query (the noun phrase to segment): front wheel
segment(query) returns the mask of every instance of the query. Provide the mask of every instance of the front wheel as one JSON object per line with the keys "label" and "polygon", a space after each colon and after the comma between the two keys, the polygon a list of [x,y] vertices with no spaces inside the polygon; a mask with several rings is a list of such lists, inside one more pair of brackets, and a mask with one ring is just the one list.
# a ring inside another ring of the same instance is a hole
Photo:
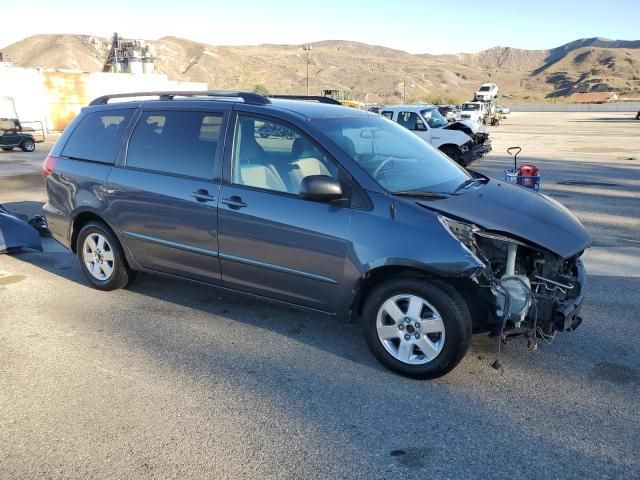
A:
{"label": "front wheel", "polygon": [[129,269],[121,246],[117,238],[109,228],[101,222],[88,222],[81,230],[78,235],[76,251],[83,273],[93,288],[108,291],[123,288],[132,280],[135,273]]}
{"label": "front wheel", "polygon": [[2,150],[7,151],[11,151],[15,148],[13,147],[2,147]]}
{"label": "front wheel", "polygon": [[452,287],[436,280],[398,277],[387,281],[377,286],[369,295],[365,302],[361,319],[364,336],[371,350],[377,359],[388,368],[398,373],[409,377],[421,379],[437,378],[449,372],[462,360],[469,346],[472,328],[470,315],[466,304],[458,292]]}
{"label": "front wheel", "polygon": [[25,152],[33,152],[35,149],[35,143],[32,139],[26,139],[21,143],[20,148]]}
{"label": "front wheel", "polygon": [[443,153],[449,157],[453,160],[459,163],[460,163],[460,149],[457,147],[451,145],[448,145],[444,146],[440,149],[442,153]]}

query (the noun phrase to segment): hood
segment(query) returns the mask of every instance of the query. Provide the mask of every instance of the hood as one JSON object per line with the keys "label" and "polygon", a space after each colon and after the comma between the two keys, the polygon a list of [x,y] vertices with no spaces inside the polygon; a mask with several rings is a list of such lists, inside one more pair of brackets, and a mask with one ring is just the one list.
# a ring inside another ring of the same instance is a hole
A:
{"label": "hood", "polygon": [[452,143],[459,146],[473,140],[467,133],[459,130],[449,130],[444,127],[442,128],[433,129],[431,138],[433,146],[436,147],[446,143]]}
{"label": "hood", "polygon": [[580,222],[568,209],[558,202],[546,196],[521,186],[513,185],[493,179],[487,183],[461,194],[436,199],[416,202],[425,208],[472,223],[487,230],[498,232],[514,237],[530,244],[535,244],[556,254],[563,258],[568,258],[591,246],[591,239]]}
{"label": "hood", "polygon": [[486,127],[478,122],[470,120],[462,120],[453,122],[448,125],[444,127],[445,129],[456,130],[463,130],[463,131],[467,128],[474,134],[478,133],[478,132],[482,133],[486,133],[487,131]]}

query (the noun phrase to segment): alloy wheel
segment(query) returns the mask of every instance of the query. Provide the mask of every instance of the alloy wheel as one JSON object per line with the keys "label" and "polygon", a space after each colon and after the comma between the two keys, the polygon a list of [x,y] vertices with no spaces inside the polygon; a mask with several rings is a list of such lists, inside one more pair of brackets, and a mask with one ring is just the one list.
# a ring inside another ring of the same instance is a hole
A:
{"label": "alloy wheel", "polygon": [[99,233],[90,233],[85,239],[83,245],[83,260],[88,271],[94,278],[100,281],[106,281],[112,276],[114,268],[114,254],[110,244],[104,236]]}
{"label": "alloy wheel", "polygon": [[434,306],[424,299],[418,296],[409,294],[394,295],[381,304],[377,315],[376,324],[378,337],[385,349],[396,359],[406,364],[421,365],[431,362],[441,353],[445,342],[445,327],[441,316]]}

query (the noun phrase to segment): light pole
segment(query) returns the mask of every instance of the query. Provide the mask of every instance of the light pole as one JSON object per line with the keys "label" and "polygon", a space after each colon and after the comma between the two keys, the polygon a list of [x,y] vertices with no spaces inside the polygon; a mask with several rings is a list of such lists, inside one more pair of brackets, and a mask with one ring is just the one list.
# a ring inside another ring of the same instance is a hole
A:
{"label": "light pole", "polygon": [[312,45],[306,44],[304,46],[303,44],[303,49],[306,53],[306,84],[307,96],[309,96],[309,72],[310,56],[310,52],[312,49]]}

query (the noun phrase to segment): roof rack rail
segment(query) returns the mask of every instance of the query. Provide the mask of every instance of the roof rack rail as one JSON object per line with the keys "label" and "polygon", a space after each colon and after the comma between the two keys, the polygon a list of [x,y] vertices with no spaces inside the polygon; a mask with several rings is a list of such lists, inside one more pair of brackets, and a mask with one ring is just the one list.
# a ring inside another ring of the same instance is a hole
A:
{"label": "roof rack rail", "polygon": [[161,100],[172,100],[176,97],[209,97],[232,98],[241,98],[245,103],[257,105],[266,105],[271,103],[267,97],[256,93],[235,91],[215,90],[209,90],[207,91],[169,91],[147,92],[121,93],[106,95],[99,97],[90,102],[89,106],[108,104],[110,99],[119,98],[149,97],[156,96]]}
{"label": "roof rack rail", "polygon": [[315,101],[320,103],[336,105],[343,105],[338,101],[329,97],[321,96],[316,96],[294,95],[268,95],[269,98],[284,99],[296,100],[311,101]]}

